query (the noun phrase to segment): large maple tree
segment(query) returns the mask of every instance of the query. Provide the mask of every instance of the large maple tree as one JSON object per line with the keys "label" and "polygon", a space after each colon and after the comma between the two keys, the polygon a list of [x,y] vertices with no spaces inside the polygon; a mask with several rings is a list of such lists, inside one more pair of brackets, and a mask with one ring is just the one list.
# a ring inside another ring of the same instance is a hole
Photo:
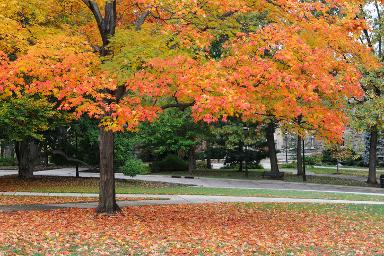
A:
{"label": "large maple tree", "polygon": [[[360,76],[354,64],[364,62],[367,67],[378,65],[369,49],[358,43],[357,37],[366,26],[364,19],[359,19],[356,15],[364,1],[343,1],[339,0],[319,1],[270,0],[204,1],[148,0],[96,1],[92,0],[74,1],[59,1],[63,11],[69,12],[74,16],[72,26],[60,26],[60,33],[52,33],[29,48],[26,54],[14,61],[8,61],[3,57],[0,80],[0,90],[17,94],[21,90],[54,98],[60,105],[60,109],[73,111],[77,116],[87,114],[100,120],[100,199],[98,211],[112,213],[118,209],[115,198],[113,162],[113,133],[129,129],[134,130],[140,122],[154,120],[164,109],[174,107],[183,109],[191,107],[195,121],[202,120],[209,123],[235,116],[249,122],[272,120],[293,131],[304,134],[304,130],[315,130],[319,136],[332,141],[340,141],[346,119],[343,111],[347,97],[361,97]],[[32,79],[26,81],[19,78],[26,75]]]}

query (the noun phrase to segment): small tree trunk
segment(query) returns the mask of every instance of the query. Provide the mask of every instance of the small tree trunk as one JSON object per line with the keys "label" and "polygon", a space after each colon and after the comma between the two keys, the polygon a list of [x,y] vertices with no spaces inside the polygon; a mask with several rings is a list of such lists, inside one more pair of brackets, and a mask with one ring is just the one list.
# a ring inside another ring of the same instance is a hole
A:
{"label": "small tree trunk", "polygon": [[241,159],[239,163],[239,172],[243,172],[243,159]]}
{"label": "small tree trunk", "polygon": [[206,168],[208,169],[212,169],[212,164],[210,156],[207,156],[206,164]]}
{"label": "small tree trunk", "polygon": [[100,150],[100,181],[99,204],[96,212],[100,213],[113,214],[120,210],[116,202],[115,182],[114,165],[113,166],[114,158],[114,136],[113,132],[104,130],[101,126],[100,131],[100,142],[99,146]]}
{"label": "small tree trunk", "polygon": [[3,158],[4,158],[5,149],[4,146],[5,148],[5,143],[1,140],[0,141],[0,157]]}
{"label": "small tree trunk", "polygon": [[19,169],[18,174],[19,178],[25,179],[32,178],[33,176],[34,166],[38,152],[38,146],[35,141],[31,138],[27,138],[22,141],[15,144],[15,148],[18,162]]}
{"label": "small tree trunk", "polygon": [[45,157],[44,162],[45,160],[45,166],[48,167],[49,165],[49,156],[48,147],[47,143],[45,143],[44,150]]}
{"label": "small tree trunk", "polygon": [[277,158],[277,154],[275,142],[274,138],[275,128],[274,122],[271,121],[268,125],[266,130],[266,134],[269,152],[271,168],[271,172],[275,173],[279,173],[279,170]]}
{"label": "small tree trunk", "polygon": [[211,154],[210,149],[211,151],[210,145],[211,144],[207,143],[206,154],[206,168],[208,169],[212,169]]}
{"label": "small tree trunk", "polygon": [[196,171],[196,165],[195,148],[193,147],[189,150],[188,157],[188,171],[191,175],[195,169]]}
{"label": "small tree trunk", "polygon": [[243,165],[244,159],[244,143],[245,142],[241,141],[239,143],[239,152],[238,156],[239,166],[239,172],[243,172],[244,168],[244,163]]}
{"label": "small tree trunk", "polygon": [[303,175],[303,166],[302,149],[302,140],[301,136],[298,136],[297,139],[296,157],[297,163],[297,175],[299,176]]}
{"label": "small tree trunk", "polygon": [[377,127],[373,127],[371,131],[370,138],[369,160],[369,171],[367,183],[372,184],[377,184],[376,170],[377,164],[377,150],[378,138],[378,134]]}

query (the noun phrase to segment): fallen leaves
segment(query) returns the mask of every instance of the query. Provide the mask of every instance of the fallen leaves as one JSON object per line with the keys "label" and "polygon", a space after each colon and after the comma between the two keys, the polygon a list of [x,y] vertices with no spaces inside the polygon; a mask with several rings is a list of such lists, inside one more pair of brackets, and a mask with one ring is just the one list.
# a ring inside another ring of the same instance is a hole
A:
{"label": "fallen leaves", "polygon": [[[77,203],[99,202],[97,197],[74,197],[52,196],[0,196],[0,206],[5,205],[33,205],[40,204],[38,205],[53,204]],[[120,197],[116,199],[119,201],[130,201],[151,200],[155,200],[153,199],[160,200],[156,198],[151,198],[145,197],[147,198],[135,197]]]}
{"label": "fallen leaves", "polygon": [[321,206],[293,204],[281,205],[245,204],[209,204],[204,205],[154,206],[124,208],[122,213],[116,216],[97,216],[93,210],[70,209],[39,212],[0,213],[0,254],[9,255],[31,255],[35,254],[54,255],[232,255],[285,255],[289,253],[296,255],[378,255],[383,254],[384,242],[382,217],[367,211],[355,211],[343,206]]}

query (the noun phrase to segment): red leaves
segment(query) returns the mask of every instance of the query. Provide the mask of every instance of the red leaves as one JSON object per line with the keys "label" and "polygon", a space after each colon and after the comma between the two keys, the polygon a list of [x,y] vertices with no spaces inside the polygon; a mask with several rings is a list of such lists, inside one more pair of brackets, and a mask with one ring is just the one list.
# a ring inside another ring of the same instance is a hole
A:
{"label": "red leaves", "polygon": [[290,252],[296,255],[375,255],[382,254],[384,239],[382,235],[383,224],[371,213],[360,213],[350,210],[345,206],[321,206],[293,204],[289,205],[222,204],[221,204],[209,205],[158,206],[124,208],[122,214],[113,217],[103,216],[96,216],[93,210],[80,210],[76,209],[40,212],[22,212],[6,214],[0,214],[0,253],[9,253],[16,248],[19,254],[31,254],[38,253],[59,255],[69,253],[75,254],[130,255],[136,254],[151,255],[157,254],[176,255],[256,255],[260,254],[277,255],[284,255]]}

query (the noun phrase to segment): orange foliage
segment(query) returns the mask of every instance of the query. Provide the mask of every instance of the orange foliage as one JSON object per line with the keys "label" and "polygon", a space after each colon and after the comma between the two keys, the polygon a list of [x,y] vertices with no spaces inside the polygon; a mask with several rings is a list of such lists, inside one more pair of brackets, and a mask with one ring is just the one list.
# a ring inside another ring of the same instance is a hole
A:
{"label": "orange foliage", "polygon": [[[68,255],[72,254],[87,255],[211,255],[285,255],[290,253],[296,255],[380,255],[384,253],[383,249],[384,239],[382,232],[384,226],[378,215],[354,212],[346,206],[326,206],[290,205],[268,206],[249,204],[212,204],[206,205],[161,206],[132,207],[123,209],[122,214],[113,217],[95,215],[94,211],[76,209],[33,212],[0,213],[0,253],[7,255],[32,255],[36,254],[51,255]],[[318,206],[324,210],[316,211]]]}
{"label": "orange foliage", "polygon": [[[39,93],[57,98],[61,109],[74,111],[78,117],[86,113],[101,120],[100,124],[111,130],[135,129],[141,121],[154,119],[166,103],[176,102],[193,105],[194,119],[212,122],[232,116],[238,116],[247,121],[259,121],[272,116],[285,126],[299,133],[304,129],[317,131],[319,136],[332,141],[340,140],[346,120],[343,110],[347,98],[363,96],[359,82],[360,76],[355,65],[362,63],[367,66],[376,67],[377,63],[369,50],[357,42],[357,37],[366,26],[364,21],[355,17],[364,1],[349,1],[337,0],[306,2],[291,0],[268,1],[264,0],[252,0],[222,1],[130,0],[119,3],[118,28],[130,27],[144,10],[152,12],[147,22],[156,23],[166,32],[172,32],[181,43],[181,48],[188,50],[198,46],[202,52],[197,55],[182,55],[165,58],[156,58],[143,65],[143,69],[132,75],[125,84],[126,93],[124,99],[116,98],[115,92],[118,87],[116,76],[99,69],[100,61],[97,55],[91,52],[90,44],[95,43],[97,31],[93,21],[85,22],[78,26],[78,31],[86,36],[76,36],[67,33],[56,36],[49,36],[30,48],[27,54],[10,64],[3,58],[0,73],[0,90],[3,94],[11,92],[17,94],[21,91],[29,93]],[[231,28],[238,26],[235,19],[226,21],[227,16],[266,12],[269,23],[254,31],[248,32]],[[232,32],[225,45],[227,52],[220,60],[207,58],[208,47],[221,30],[221,25]],[[300,117],[303,123],[296,123]],[[69,0],[71,6],[77,6]]]}

